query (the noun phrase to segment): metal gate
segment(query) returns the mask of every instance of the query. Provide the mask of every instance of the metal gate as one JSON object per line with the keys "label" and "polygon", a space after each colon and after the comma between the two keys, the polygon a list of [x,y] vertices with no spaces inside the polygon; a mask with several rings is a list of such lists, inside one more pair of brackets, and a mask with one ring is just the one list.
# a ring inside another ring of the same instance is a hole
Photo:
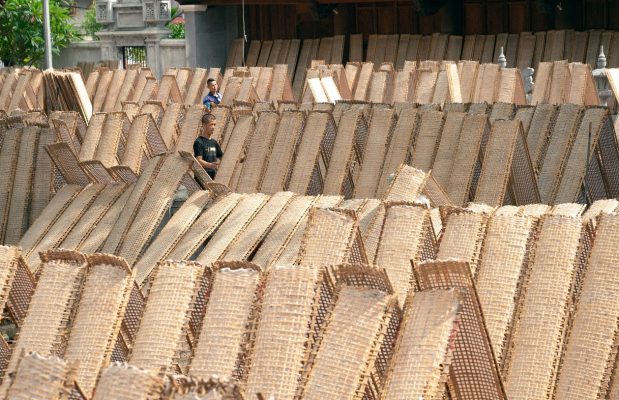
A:
{"label": "metal gate", "polygon": [[132,66],[147,67],[146,58],[146,46],[124,46],[123,49],[123,66],[125,69]]}

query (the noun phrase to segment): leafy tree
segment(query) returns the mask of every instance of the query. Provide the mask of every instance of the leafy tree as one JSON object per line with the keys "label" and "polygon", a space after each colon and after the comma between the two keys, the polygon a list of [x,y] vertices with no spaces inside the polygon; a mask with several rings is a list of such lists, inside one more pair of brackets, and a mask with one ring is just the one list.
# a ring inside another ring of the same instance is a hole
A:
{"label": "leafy tree", "polygon": [[[0,8],[0,32],[4,32],[0,36],[0,58],[7,66],[20,65],[40,66],[44,55],[43,17],[41,0],[6,0],[4,6]],[[77,29],[73,26],[69,10],[59,5],[59,0],[50,0],[50,20],[52,43],[52,53],[58,54],[61,48],[68,46],[71,42],[80,39]]]}
{"label": "leafy tree", "polygon": [[96,40],[100,39],[94,34],[100,30],[104,27],[96,21],[96,11],[94,7],[94,2],[89,9],[85,13],[84,21],[82,24],[82,29],[89,35],[93,37]]}
{"label": "leafy tree", "polygon": [[182,15],[182,9],[176,7],[172,7],[171,12],[172,20],[165,25],[171,32],[168,38],[175,39],[185,39],[185,24],[184,19]]}

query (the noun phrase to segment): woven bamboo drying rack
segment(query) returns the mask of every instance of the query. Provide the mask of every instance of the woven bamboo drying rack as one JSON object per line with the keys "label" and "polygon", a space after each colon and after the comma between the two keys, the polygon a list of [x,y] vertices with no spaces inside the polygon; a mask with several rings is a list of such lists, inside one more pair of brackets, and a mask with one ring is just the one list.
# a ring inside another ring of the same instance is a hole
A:
{"label": "woven bamboo drying rack", "polygon": [[260,191],[268,194],[272,194],[283,189],[287,186],[292,170],[294,160],[296,156],[296,148],[301,136],[302,131],[305,123],[305,116],[302,112],[292,111],[287,111],[282,114],[278,129],[273,142],[273,147],[264,167],[264,173],[260,185]]}
{"label": "woven bamboo drying rack", "polygon": [[83,237],[78,249],[79,250],[85,253],[93,253],[99,250],[103,246],[117,219],[121,212],[124,208],[133,190],[134,185],[127,185],[121,194],[108,209],[99,221],[96,226],[95,225],[87,236]]}
{"label": "woven bamboo drying rack", "polygon": [[112,256],[96,254],[88,257],[89,265],[76,314],[71,327],[64,358],[69,363],[74,363],[78,365],[76,379],[83,391],[89,395],[94,391],[95,385],[101,370],[109,364],[116,338],[120,331],[122,320],[134,282],[134,275],[126,262],[120,258]]}
{"label": "woven bamboo drying rack", "polygon": [[256,193],[260,187],[264,172],[263,167],[273,148],[273,141],[277,132],[279,117],[276,112],[261,112],[257,121],[254,133],[248,140],[247,148],[251,150],[247,153],[244,161],[242,164],[238,183],[235,189],[240,193]]}
{"label": "woven bamboo drying rack", "polygon": [[118,363],[114,363],[103,372],[99,381],[97,387],[93,400],[104,400],[110,398],[114,398],[120,400],[138,399],[143,400],[155,400],[160,398],[163,387],[163,379],[156,372],[144,370],[127,364]]}
{"label": "woven bamboo drying rack", "polygon": [[119,94],[124,82],[126,75],[128,71],[124,69],[115,69],[113,72],[112,78],[108,88],[106,97],[102,107],[101,111],[106,112],[112,112],[116,106]]}
{"label": "woven bamboo drying rack", "polygon": [[464,209],[455,211],[449,215],[447,221],[443,221],[444,230],[442,235],[437,257],[441,260],[452,258],[456,258],[466,261],[471,269],[471,275],[474,277],[477,272],[483,242],[486,235],[486,229],[490,214],[486,212],[476,212]]}
{"label": "woven bamboo drying rack", "polygon": [[293,398],[298,386],[298,381],[302,372],[302,365],[307,359],[316,338],[314,334],[322,329],[320,315],[325,315],[332,293],[332,285],[321,269],[311,267],[291,266],[282,266],[278,265],[270,269],[266,279],[261,308],[260,319],[256,323],[256,332],[251,345],[252,351],[247,363],[248,371],[246,390],[248,394],[260,393],[285,398]]}
{"label": "woven bamboo drying rack", "polygon": [[445,115],[445,121],[440,141],[432,167],[432,174],[438,183],[446,189],[448,188],[454,162],[457,155],[457,150],[464,121],[466,114],[458,112],[447,112]]}
{"label": "woven bamboo drying rack", "polygon": [[179,135],[179,128],[180,124],[184,119],[186,108],[181,104],[172,103],[168,105],[162,118],[159,128],[161,133],[161,137],[167,149],[172,149]]}
{"label": "woven bamboo drying rack", "polygon": [[217,173],[215,181],[226,185],[230,185],[234,174],[239,165],[241,159],[244,154],[246,144],[253,134],[255,127],[254,117],[250,115],[240,117],[237,121],[232,132],[230,140],[225,150],[227,155],[222,160]]}
{"label": "woven bamboo drying rack", "polygon": [[221,259],[229,245],[246,229],[249,224],[268,201],[269,196],[262,194],[253,194],[242,198],[230,214],[224,221],[220,228],[216,231],[197,258],[197,261],[207,265]]}
{"label": "woven bamboo drying rack", "polygon": [[396,121],[394,111],[390,109],[380,110],[377,109],[373,112],[367,135],[367,139],[364,146],[364,154],[359,173],[355,183],[355,188],[354,197],[359,198],[371,198],[375,196],[381,174],[381,168],[383,164],[387,149],[387,144],[393,130]]}
{"label": "woven bamboo drying rack", "polygon": [[133,221],[127,231],[126,236],[132,240],[121,242],[117,250],[117,254],[125,259],[131,266],[135,263],[143,252],[145,246],[162,220],[168,207],[171,203],[177,190],[183,176],[188,170],[190,166],[190,161],[177,154],[171,154],[166,156],[156,176],[153,180],[156,184],[152,185],[150,189],[143,199]]}
{"label": "woven bamboo drying rack", "polygon": [[340,209],[328,209],[314,208],[310,210],[308,222],[305,231],[296,263],[300,265],[317,266],[336,265],[344,262],[348,262],[351,255],[355,238],[358,232],[358,228],[355,211]]}
{"label": "woven bamboo drying rack", "polygon": [[[319,340],[314,347],[304,371],[297,396],[309,399],[316,398],[328,399],[363,398],[369,383],[370,375],[375,372],[375,365],[383,340],[387,340],[388,328],[392,314],[397,308],[397,302],[392,295],[392,290],[385,271],[373,267],[357,265],[341,265],[336,269],[337,283],[333,304],[325,317],[324,327]],[[357,338],[353,343],[348,339],[352,334]],[[342,336],[342,329],[346,329],[350,333]]]}
{"label": "woven bamboo drying rack", "polygon": [[5,173],[0,175],[0,183],[5,189],[0,194],[0,242],[4,244],[4,237],[8,220],[10,208],[11,193],[14,182],[14,177],[18,163],[19,145],[21,141],[22,129],[14,128],[5,133],[0,151],[0,166]]}
{"label": "woven bamboo drying rack", "polygon": [[201,264],[185,262],[163,262],[158,265],[151,278],[151,286],[146,306],[129,360],[132,365],[161,373],[173,370],[173,364],[179,363],[182,343],[186,338],[192,308],[196,298],[202,276],[205,272],[205,268]]}
{"label": "woven bamboo drying rack", "polygon": [[395,174],[392,182],[385,194],[384,199],[392,201],[416,201],[418,197],[422,192],[429,177],[427,173],[404,164],[401,164]]}
{"label": "woven bamboo drying rack", "polygon": [[79,154],[79,159],[82,161],[94,159],[96,150],[100,140],[107,115],[104,113],[95,113],[91,118],[90,122],[86,131]]}
{"label": "woven bamboo drying rack", "polygon": [[89,176],[87,175],[74,152],[67,143],[59,143],[51,144],[46,147],[47,152],[62,175],[65,181],[70,184],[85,186],[90,182]]}
{"label": "woven bamboo drying rack", "polygon": [[78,250],[81,245],[84,241],[96,227],[116,201],[123,193],[128,186],[118,183],[106,185],[93,202],[59,246],[61,248],[72,250]]}
{"label": "woven bamboo drying rack", "polygon": [[497,210],[487,223],[486,236],[481,249],[481,254],[475,279],[480,304],[484,312],[488,333],[499,368],[503,371],[504,360],[514,322],[514,316],[523,281],[527,273],[529,252],[530,253],[538,218],[529,216],[506,213],[507,206]]}
{"label": "woven bamboo drying rack", "polygon": [[253,263],[229,261],[230,262],[218,262],[214,265],[212,285],[206,310],[202,323],[201,332],[189,370],[191,374],[205,379],[213,375],[228,378],[238,378],[244,374],[245,364],[245,352],[249,340],[248,323],[259,314],[257,306],[259,297],[258,290],[263,287],[263,280],[260,267]]}
{"label": "woven bamboo drying rack", "polygon": [[391,174],[395,173],[400,165],[407,162],[410,157],[410,151],[414,135],[417,128],[418,118],[418,113],[416,108],[404,108],[398,115],[397,123],[392,134],[382,168],[382,172],[380,176],[376,193],[376,198],[382,198],[387,190],[388,186],[388,178]]}
{"label": "woven bamboo drying rack", "polygon": [[8,389],[7,398],[16,399],[28,399],[37,400],[50,399],[59,400],[68,398],[69,393],[73,388],[75,376],[75,365],[68,363],[57,357],[43,357],[36,352],[21,356],[18,368],[12,378]]}
{"label": "woven bamboo drying rack", "polygon": [[419,263],[425,259],[422,251],[427,229],[431,229],[430,215],[428,210],[424,207],[413,203],[386,202],[386,213],[381,232],[380,240],[373,263],[379,267],[384,268],[394,288],[394,293],[400,304],[404,305],[409,291],[412,289],[413,273],[409,260]]}
{"label": "woven bamboo drying rack", "polygon": [[505,363],[505,387],[509,398],[517,399],[532,396],[539,398],[550,398],[555,380],[571,307],[571,297],[574,286],[578,252],[582,231],[582,220],[578,217],[559,215],[549,215],[541,219],[541,226],[537,236],[535,251],[531,256],[529,272],[523,284],[523,290],[515,318],[517,322],[514,327]]}
{"label": "woven bamboo drying rack", "polygon": [[548,144],[547,150],[543,151],[543,163],[540,167],[539,178],[539,186],[542,203],[550,203],[553,199],[553,190],[560,180],[563,174],[563,169],[567,160],[568,152],[576,134],[578,124],[582,116],[582,107],[568,104],[560,106],[556,122],[553,128]]}
{"label": "woven bamboo drying rack", "polygon": [[216,197],[207,191],[197,191],[192,194],[176,212],[149,246],[142,256],[137,262],[134,267],[136,271],[136,281],[141,284],[145,281],[155,265],[166,258],[200,215],[204,209],[209,207]]}
{"label": "woven bamboo drying rack", "polygon": [[232,260],[246,260],[253,254],[280,216],[290,203],[294,196],[292,192],[278,192],[272,196],[268,201],[260,210],[246,227],[227,248],[222,258]]}
{"label": "woven bamboo drying rack", "polygon": [[[16,309],[22,304],[14,299],[24,298],[24,295],[29,303],[32,290],[28,290],[28,286],[23,287],[21,284],[23,281],[22,276],[23,270],[18,274],[18,270],[26,267],[21,256],[21,248],[10,246],[0,246],[0,305],[3,308],[8,305],[10,315],[14,318],[16,325],[20,325],[23,318],[23,313],[26,310]],[[3,368],[7,364],[2,364]],[[26,309],[28,304],[25,303]],[[29,283],[27,280],[25,283]]]}
{"label": "woven bamboo drying rack", "polygon": [[237,205],[244,196],[234,193],[229,193],[231,194],[219,196],[202,214],[191,226],[186,233],[175,245],[167,257],[173,259],[188,259],[193,256],[200,248],[206,239],[208,239],[219,227],[224,220]]}
{"label": "woven bamboo drying rack", "polygon": [[[585,396],[606,397],[610,395],[611,376],[617,351],[615,338],[617,327],[611,321],[616,320],[614,303],[607,295],[614,296],[614,291],[606,292],[608,285],[612,285],[613,280],[606,269],[611,267],[615,251],[612,241],[617,227],[617,214],[602,215],[599,219],[592,250],[588,262],[588,266],[582,286],[573,319],[570,324],[564,351],[560,365],[554,395],[563,397],[567,399]],[[583,379],[581,358],[587,356],[588,379]],[[577,363],[581,365],[580,370],[575,369]],[[608,294],[599,297],[603,291]],[[588,298],[595,299],[591,301],[584,301]],[[582,348],[587,349],[583,354]],[[585,346],[578,350],[579,346]]]}
{"label": "woven bamboo drying rack", "polygon": [[451,260],[446,261],[427,261],[415,266],[415,273],[418,286],[421,290],[434,289],[461,289],[463,296],[463,309],[460,321],[460,329],[455,341],[453,358],[449,374],[448,386],[451,398],[468,399],[507,399],[484,324],[484,317],[482,313],[470,272],[470,268],[465,261]]}
{"label": "woven bamboo drying rack", "polygon": [[165,160],[165,157],[156,157],[151,159],[135,184],[121,211],[110,232],[101,250],[105,253],[113,254],[118,251],[130,227],[155,179]]}
{"label": "woven bamboo drying rack", "polygon": [[54,197],[20,240],[19,245],[23,250],[25,256],[29,256],[29,251],[35,247],[47,233],[59,217],[66,209],[72,201],[78,194],[82,188],[76,185],[65,185]]}
{"label": "woven bamboo drying rack", "polygon": [[[393,357],[390,363],[385,386],[380,398],[385,400],[401,398],[416,398],[439,399],[444,397],[453,350],[451,344],[452,337],[457,334],[459,320],[462,309],[462,293],[454,289],[449,290],[431,290],[415,293],[410,293],[405,304],[402,324],[400,328],[400,333],[393,352]],[[422,328],[431,327],[429,332]]]}
{"label": "woven bamboo drying rack", "polygon": [[24,252],[28,266],[35,272],[38,268],[42,260],[39,252],[56,248],[64,239],[73,228],[95,199],[103,189],[103,185],[89,185],[82,190],[62,213],[50,228],[48,232],[42,237],[37,245],[32,248],[28,249],[28,253]]}
{"label": "woven bamboo drying rack", "polygon": [[[79,253],[59,250],[42,253],[43,264],[37,285],[37,289],[33,295],[26,315],[20,328],[19,337],[13,348],[12,355],[7,368],[7,373],[16,372],[20,354],[24,351],[36,351],[45,356],[55,355],[62,356],[66,343],[69,324],[74,315],[87,265],[85,257]],[[3,388],[6,389],[7,382],[3,382]]]}

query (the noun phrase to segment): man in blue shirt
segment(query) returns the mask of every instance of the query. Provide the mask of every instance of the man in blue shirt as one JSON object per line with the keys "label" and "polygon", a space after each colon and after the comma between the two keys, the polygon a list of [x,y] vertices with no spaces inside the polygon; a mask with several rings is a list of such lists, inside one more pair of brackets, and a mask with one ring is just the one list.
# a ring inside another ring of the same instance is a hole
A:
{"label": "man in blue shirt", "polygon": [[203,101],[203,105],[210,111],[213,105],[219,105],[222,99],[222,95],[218,91],[218,86],[216,80],[210,77],[207,81],[207,86],[210,92],[204,97]]}

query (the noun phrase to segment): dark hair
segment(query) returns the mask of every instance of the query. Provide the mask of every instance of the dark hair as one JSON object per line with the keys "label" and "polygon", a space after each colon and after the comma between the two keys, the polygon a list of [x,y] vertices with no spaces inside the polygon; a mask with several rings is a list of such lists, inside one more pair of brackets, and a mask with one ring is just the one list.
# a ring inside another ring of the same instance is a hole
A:
{"label": "dark hair", "polygon": [[213,78],[209,78],[207,81],[207,85],[212,84],[210,83],[217,81]]}
{"label": "dark hair", "polygon": [[202,124],[206,124],[211,121],[216,121],[216,119],[215,115],[211,114],[204,114],[201,120]]}

